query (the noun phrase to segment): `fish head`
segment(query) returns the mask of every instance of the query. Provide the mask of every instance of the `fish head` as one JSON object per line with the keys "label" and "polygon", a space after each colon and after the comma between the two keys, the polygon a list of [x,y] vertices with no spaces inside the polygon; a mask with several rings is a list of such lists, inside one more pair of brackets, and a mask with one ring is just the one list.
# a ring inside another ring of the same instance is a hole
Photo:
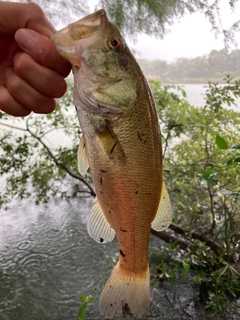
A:
{"label": "fish head", "polygon": [[83,51],[88,48],[96,42],[98,33],[102,28],[102,27],[108,20],[105,10],[102,9],[79,20],[75,22],[70,24],[52,35],[51,39],[55,45],[59,53],[64,57],[72,63],[70,64],[80,67],[81,65],[81,56]]}
{"label": "fish head", "polygon": [[134,64],[136,62],[126,44],[124,38],[119,30],[114,24],[110,22],[104,9],[102,9],[81,19],[71,24],[52,35],[52,40],[61,55],[71,62],[73,66],[75,81],[75,85],[74,100],[77,105],[80,103],[86,109],[97,112],[104,113],[118,113],[125,112],[136,98],[136,86],[134,78]]}

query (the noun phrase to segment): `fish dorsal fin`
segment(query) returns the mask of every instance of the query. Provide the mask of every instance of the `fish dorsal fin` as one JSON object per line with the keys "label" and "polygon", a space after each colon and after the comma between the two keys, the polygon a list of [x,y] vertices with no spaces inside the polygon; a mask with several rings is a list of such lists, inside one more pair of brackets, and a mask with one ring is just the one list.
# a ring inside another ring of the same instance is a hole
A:
{"label": "fish dorsal fin", "polygon": [[88,156],[87,151],[86,144],[84,136],[82,136],[79,144],[77,157],[78,159],[78,170],[81,175],[84,175],[87,171],[89,167],[88,160]]}
{"label": "fish dorsal fin", "polygon": [[168,192],[165,185],[164,180],[162,183],[162,188],[160,200],[158,208],[157,213],[154,220],[153,221],[151,226],[154,230],[158,231],[162,231],[167,228],[170,224],[172,220],[172,208]]}
{"label": "fish dorsal fin", "polygon": [[112,241],[115,235],[115,232],[111,227],[109,223],[106,219],[103,212],[99,205],[97,198],[95,198],[89,221],[88,222],[88,232],[89,234],[96,242],[101,243],[106,243]]}

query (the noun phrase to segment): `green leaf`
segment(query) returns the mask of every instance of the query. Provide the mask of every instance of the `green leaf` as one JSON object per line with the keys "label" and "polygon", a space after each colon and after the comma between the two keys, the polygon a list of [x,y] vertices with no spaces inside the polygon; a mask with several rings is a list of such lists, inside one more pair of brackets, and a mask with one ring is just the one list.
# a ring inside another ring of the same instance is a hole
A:
{"label": "green leaf", "polygon": [[237,158],[232,158],[227,161],[227,165],[232,165],[234,163],[240,163],[240,157],[235,157]]}
{"label": "green leaf", "polygon": [[203,179],[206,180],[211,180],[219,173],[217,172],[212,169],[205,171],[202,176]]}
{"label": "green leaf", "polygon": [[200,284],[202,280],[202,277],[198,275],[199,276],[196,276],[194,280],[195,284]]}
{"label": "green leaf", "polygon": [[215,141],[218,148],[221,149],[225,150],[228,149],[228,144],[226,140],[224,138],[219,136],[220,135],[217,135]]}
{"label": "green leaf", "polygon": [[190,264],[184,261],[182,262],[183,268],[183,277],[186,278],[189,272],[190,268]]}
{"label": "green leaf", "polygon": [[81,296],[80,295],[79,300],[83,302],[79,309],[78,314],[78,320],[84,320],[84,314],[86,309],[88,305],[89,304],[90,304],[94,303],[94,299],[93,299],[92,295],[87,295],[89,296]]}
{"label": "green leaf", "polygon": [[78,315],[78,319],[80,320],[84,320],[84,313],[87,306],[87,302],[85,301],[81,306],[79,309]]}
{"label": "green leaf", "polygon": [[231,150],[240,150],[240,144],[235,144],[231,146],[230,149]]}

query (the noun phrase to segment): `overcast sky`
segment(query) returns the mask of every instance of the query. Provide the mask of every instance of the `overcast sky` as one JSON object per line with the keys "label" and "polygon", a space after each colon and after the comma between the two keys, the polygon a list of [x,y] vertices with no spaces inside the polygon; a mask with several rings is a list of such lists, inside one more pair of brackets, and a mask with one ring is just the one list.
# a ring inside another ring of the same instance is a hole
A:
{"label": "overcast sky", "polygon": [[[173,26],[169,27],[170,33],[164,36],[163,40],[153,38],[146,35],[142,35],[138,37],[138,41],[135,45],[128,42],[130,47],[135,49],[141,54],[138,56],[146,59],[161,59],[169,61],[172,61],[177,58],[182,57],[194,57],[209,53],[213,48],[218,50],[224,47],[223,37],[216,38],[215,34],[211,29],[211,25],[206,17],[202,14],[196,13],[197,14],[187,15],[179,21],[176,21]],[[231,14],[226,0],[223,0],[224,4],[221,9],[221,19],[224,28],[229,28],[232,24],[240,19],[239,12],[240,14],[240,4],[235,12],[239,14]],[[240,43],[240,33],[236,37],[237,42]],[[238,48],[240,48],[238,44]]]}

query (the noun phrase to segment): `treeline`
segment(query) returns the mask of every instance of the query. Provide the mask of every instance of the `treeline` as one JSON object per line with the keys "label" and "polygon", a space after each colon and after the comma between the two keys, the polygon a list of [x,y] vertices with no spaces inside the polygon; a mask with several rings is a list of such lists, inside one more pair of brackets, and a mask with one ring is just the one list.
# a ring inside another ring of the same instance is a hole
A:
{"label": "treeline", "polygon": [[170,64],[163,60],[155,60],[151,61],[142,59],[138,60],[145,74],[149,78],[157,78],[164,83],[207,83],[208,81],[217,82],[222,82],[226,74],[230,74],[232,78],[240,78],[240,50],[238,49],[228,53],[226,49],[218,50],[212,50],[209,55],[205,55],[193,58],[180,58]]}

